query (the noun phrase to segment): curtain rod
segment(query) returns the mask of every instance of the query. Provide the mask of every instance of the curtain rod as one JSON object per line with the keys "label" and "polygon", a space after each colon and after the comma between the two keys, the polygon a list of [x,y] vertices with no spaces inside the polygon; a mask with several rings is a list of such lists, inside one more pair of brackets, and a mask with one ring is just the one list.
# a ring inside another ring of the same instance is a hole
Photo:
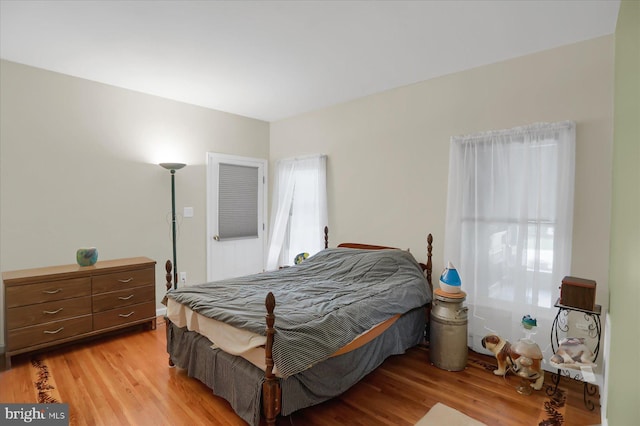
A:
{"label": "curtain rod", "polygon": [[303,156],[295,157],[284,158],[276,160],[275,159],[276,162],[285,161],[292,161],[309,159],[314,158],[325,158],[328,156],[325,154],[312,154]]}
{"label": "curtain rod", "polygon": [[567,129],[575,129],[575,122],[571,121],[560,121],[562,122],[549,123],[541,122],[509,129],[493,130],[471,134],[454,136],[451,137],[451,142],[459,140],[467,140],[467,141],[489,137],[504,136],[511,136],[521,134],[529,133],[533,131],[553,131]]}

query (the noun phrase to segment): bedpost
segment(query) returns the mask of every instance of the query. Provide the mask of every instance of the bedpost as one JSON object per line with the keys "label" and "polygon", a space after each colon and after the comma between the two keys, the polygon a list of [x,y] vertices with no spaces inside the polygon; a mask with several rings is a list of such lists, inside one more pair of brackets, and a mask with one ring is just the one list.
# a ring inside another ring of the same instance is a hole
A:
{"label": "bedpost", "polygon": [[328,247],[328,226],[325,226],[324,229],[324,248],[327,249]]}
{"label": "bedpost", "polygon": [[167,291],[171,290],[172,286],[172,280],[173,276],[171,272],[172,272],[172,262],[169,260],[167,260],[165,265],[166,275],[166,287]]}
{"label": "bedpost", "polygon": [[[169,260],[167,260],[165,265],[166,275],[166,291],[168,292],[172,287],[172,273],[171,275],[172,267],[172,262]],[[166,293],[161,302],[161,303],[166,306],[167,304],[167,298]]]}
{"label": "bedpost", "polygon": [[[432,270],[432,246],[433,238],[430,232],[427,237],[427,261],[425,269],[425,274],[429,287],[432,297],[433,297]],[[431,314],[432,302],[429,302],[425,307],[425,323],[424,336],[422,345],[428,347],[430,338],[430,318]]]}
{"label": "bedpost", "polygon": [[[166,276],[166,285],[167,293],[172,287],[172,262],[168,259],[165,264]],[[170,329],[170,322],[169,318],[165,315],[165,321],[167,337]],[[167,307],[168,299],[166,293],[161,303]],[[169,355],[168,365],[171,367],[175,367],[170,355]]]}
{"label": "bedpost", "polygon": [[426,273],[426,277],[430,287],[430,289],[433,293],[432,274],[432,246],[433,238],[431,233],[429,233],[427,239],[427,256]]}
{"label": "bedpost", "polygon": [[281,406],[280,398],[281,394],[280,382],[273,373],[274,362],[272,357],[272,353],[275,330],[274,327],[275,317],[274,313],[275,303],[275,297],[270,291],[266,297],[265,304],[267,312],[266,317],[266,332],[267,338],[265,346],[265,359],[266,367],[262,393],[263,402],[263,411],[267,426],[275,426],[276,418],[280,412]]}

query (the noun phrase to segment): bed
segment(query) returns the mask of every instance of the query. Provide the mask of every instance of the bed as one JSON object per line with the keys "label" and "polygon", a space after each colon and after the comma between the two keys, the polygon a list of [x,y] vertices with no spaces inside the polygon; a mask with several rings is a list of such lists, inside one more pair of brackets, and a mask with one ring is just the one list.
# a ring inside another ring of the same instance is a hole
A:
{"label": "bed", "polygon": [[325,228],[325,249],[297,265],[280,270],[171,290],[171,262],[167,261],[167,348],[170,364],[186,369],[189,376],[199,379],[217,395],[227,400],[237,414],[251,425],[260,425],[262,414],[267,425],[274,425],[278,415],[288,415],[297,410],[314,405],[341,394],[392,355],[401,353],[423,341],[432,293],[431,274],[432,235],[427,236],[427,264],[418,263],[409,252],[388,247],[364,244],[344,243],[330,249]]}

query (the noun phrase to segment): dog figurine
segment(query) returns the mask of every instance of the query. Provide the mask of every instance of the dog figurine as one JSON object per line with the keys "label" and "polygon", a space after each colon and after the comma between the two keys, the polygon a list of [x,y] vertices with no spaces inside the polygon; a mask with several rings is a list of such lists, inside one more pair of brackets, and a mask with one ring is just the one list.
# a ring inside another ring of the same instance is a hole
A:
{"label": "dog figurine", "polygon": [[559,343],[559,348],[550,360],[552,362],[556,364],[564,364],[564,367],[572,368],[579,368],[580,365],[591,365],[596,366],[593,362],[595,357],[594,353],[589,349],[585,343],[585,338],[580,338],[571,337],[563,339]]}
{"label": "dog figurine", "polygon": [[482,346],[494,354],[498,363],[498,369],[494,371],[494,375],[505,375],[508,369],[512,369],[512,371],[521,377],[532,380],[531,387],[536,390],[540,390],[544,382],[544,372],[542,369],[541,364],[543,357],[538,345],[529,340],[520,340],[515,345],[511,345],[508,341],[496,335],[487,335],[482,340]]}

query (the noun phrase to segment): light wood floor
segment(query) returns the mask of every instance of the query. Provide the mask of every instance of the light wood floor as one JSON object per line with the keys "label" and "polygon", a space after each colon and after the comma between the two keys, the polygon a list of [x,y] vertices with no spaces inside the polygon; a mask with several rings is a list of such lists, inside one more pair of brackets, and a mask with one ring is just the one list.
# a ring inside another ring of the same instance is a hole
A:
{"label": "light wood floor", "polygon": [[[62,401],[70,404],[71,425],[246,425],[234,413],[227,402],[216,397],[200,382],[187,376],[184,370],[167,367],[167,360],[164,321],[159,318],[157,330],[147,331],[136,330],[39,354],[36,356],[47,364],[52,374]],[[340,397],[278,419],[278,425],[414,425],[436,402],[441,402],[489,425],[538,425],[545,405],[551,399],[541,390],[529,396],[520,395],[514,390],[519,381],[514,376],[500,377],[493,374],[490,367],[497,365],[493,358],[470,352],[468,368],[460,372],[447,372],[429,364],[427,348],[417,347],[409,350],[406,354],[389,358],[384,364]],[[36,395],[30,376],[30,360],[34,355],[13,357],[13,369],[0,372],[0,403],[36,403]],[[583,403],[582,383],[563,378],[559,386],[567,390],[567,404],[564,410],[564,425],[591,425],[600,423],[599,407],[590,413]]]}

